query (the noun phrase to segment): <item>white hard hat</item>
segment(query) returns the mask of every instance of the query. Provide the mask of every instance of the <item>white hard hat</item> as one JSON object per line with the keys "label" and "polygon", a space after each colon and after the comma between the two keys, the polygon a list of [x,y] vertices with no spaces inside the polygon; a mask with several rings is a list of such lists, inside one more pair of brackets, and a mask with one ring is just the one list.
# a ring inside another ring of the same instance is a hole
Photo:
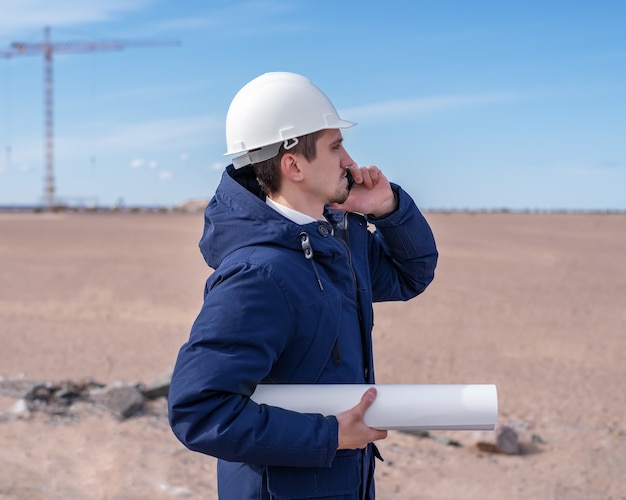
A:
{"label": "white hard hat", "polygon": [[348,128],[356,124],[341,119],[332,103],[325,94],[305,77],[297,74],[286,72],[273,72],[263,74],[247,84],[236,94],[231,103],[226,118],[226,129],[227,155],[249,152],[233,160],[236,168],[249,164],[266,160],[277,155],[280,145],[284,144],[287,149],[296,145],[291,139],[321,130],[328,129]]}

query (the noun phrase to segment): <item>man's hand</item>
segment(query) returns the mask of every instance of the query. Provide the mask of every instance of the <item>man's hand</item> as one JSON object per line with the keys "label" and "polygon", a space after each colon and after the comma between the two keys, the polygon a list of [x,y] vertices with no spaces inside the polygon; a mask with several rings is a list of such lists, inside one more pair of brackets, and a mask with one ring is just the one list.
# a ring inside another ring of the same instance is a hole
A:
{"label": "man's hand", "polygon": [[387,438],[388,430],[380,430],[369,427],[365,424],[364,419],[365,412],[372,404],[376,397],[376,388],[369,388],[363,395],[360,402],[356,406],[351,409],[341,413],[336,416],[338,423],[338,449],[362,449],[368,444],[374,441]]}
{"label": "man's hand", "polygon": [[359,167],[355,164],[348,167],[354,180],[354,185],[350,192],[349,196],[343,204],[331,204],[332,208],[346,211],[372,215],[377,218],[390,213],[397,209],[397,202],[388,180],[379,168],[375,166]]}

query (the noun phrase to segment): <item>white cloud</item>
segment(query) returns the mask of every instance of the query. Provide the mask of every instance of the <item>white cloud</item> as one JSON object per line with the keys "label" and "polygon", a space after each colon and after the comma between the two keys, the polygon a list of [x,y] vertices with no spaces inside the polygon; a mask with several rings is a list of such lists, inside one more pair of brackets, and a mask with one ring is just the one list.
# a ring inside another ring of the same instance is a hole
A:
{"label": "white cloud", "polygon": [[158,164],[156,160],[153,160],[147,161],[141,158],[136,158],[138,159],[133,159],[130,163],[131,168],[135,168],[136,169],[140,168],[145,167],[152,169],[156,168]]}
{"label": "white cloud", "polygon": [[469,107],[475,107],[513,101],[520,99],[518,94],[510,92],[493,92],[491,93],[438,96],[387,101],[341,110],[340,114],[348,119],[358,121],[386,120],[405,117],[414,118],[420,116]]}
{"label": "white cloud", "polygon": [[0,164],[0,175],[8,174],[11,170],[23,173],[27,173],[33,170],[31,164],[27,163],[21,163],[14,168],[11,168],[10,164],[6,163],[2,163],[4,164]]}
{"label": "white cloud", "polygon": [[162,171],[158,173],[159,180],[164,181],[168,181],[172,179],[173,178],[173,174],[170,172],[166,171]]}
{"label": "white cloud", "polygon": [[189,154],[187,153],[181,153],[180,156],[179,155],[181,161],[185,161],[189,159]]}
{"label": "white cloud", "polygon": [[226,163],[222,162],[214,162],[209,166],[210,170],[212,170],[219,171],[224,169],[227,165]]}
{"label": "white cloud", "polygon": [[[203,116],[183,116],[152,121],[104,124],[100,125],[101,131],[97,135],[97,152],[89,147],[94,138],[83,135],[84,130],[75,135],[61,135],[55,137],[55,166],[71,161],[82,161],[87,157],[95,154],[99,157],[125,153],[129,167],[136,169],[148,166],[148,160],[139,154],[150,155],[154,159],[164,152],[169,153],[183,150],[188,147],[205,147],[209,145],[223,147],[223,116],[205,115]],[[12,139],[12,155],[14,167],[19,164],[39,165],[43,154],[43,143],[38,135],[24,136],[20,135]]]}
{"label": "white cloud", "polygon": [[[206,1],[207,9],[204,15],[200,15],[184,17],[174,17],[160,22],[155,28],[161,31],[187,32],[195,30],[210,30],[233,36],[257,35],[261,33],[271,33],[272,35],[298,32],[313,29],[305,23],[298,22],[295,15],[299,9],[299,4],[277,0],[263,0],[261,1],[223,2],[219,7]],[[238,19],[237,23],[233,24],[232,19]]]}
{"label": "white cloud", "polygon": [[56,2],[52,2],[48,0],[3,0],[1,6],[2,14],[0,18],[0,31],[4,37],[12,37],[21,33],[26,30],[30,30],[44,26],[72,26],[87,23],[93,23],[111,20],[126,12],[140,10],[150,4],[153,0],[64,0],[62,7]]}
{"label": "white cloud", "polygon": [[122,101],[128,101],[132,102],[139,101],[145,102],[166,99],[170,99],[174,96],[184,96],[198,90],[206,90],[208,84],[204,81],[194,81],[174,84],[159,82],[151,82],[135,87],[125,87],[120,89],[108,91],[98,96],[98,100],[104,105],[119,106]]}
{"label": "white cloud", "polygon": [[115,151],[150,150],[168,148],[174,143],[187,143],[191,141],[195,144],[205,144],[208,137],[219,134],[220,140],[223,133],[223,117],[213,116],[199,116],[195,117],[185,116],[183,117],[131,123],[118,125],[101,135],[98,140],[98,147],[104,150]]}

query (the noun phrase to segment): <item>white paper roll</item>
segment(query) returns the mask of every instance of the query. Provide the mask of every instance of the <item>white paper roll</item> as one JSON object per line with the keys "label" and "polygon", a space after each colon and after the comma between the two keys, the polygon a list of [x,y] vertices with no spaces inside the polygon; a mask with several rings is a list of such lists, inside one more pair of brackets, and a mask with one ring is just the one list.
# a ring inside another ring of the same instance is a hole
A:
{"label": "white paper roll", "polygon": [[377,398],[365,414],[365,423],[372,428],[392,430],[494,430],[497,422],[497,393],[495,385],[485,384],[460,385],[450,384],[420,384],[416,385],[394,384],[367,385],[363,384],[326,384],[312,385],[290,384],[278,384],[274,385],[259,385],[250,398],[257,403],[279,407],[297,412],[322,414],[326,416],[335,415],[356,406],[369,386],[377,388]]}

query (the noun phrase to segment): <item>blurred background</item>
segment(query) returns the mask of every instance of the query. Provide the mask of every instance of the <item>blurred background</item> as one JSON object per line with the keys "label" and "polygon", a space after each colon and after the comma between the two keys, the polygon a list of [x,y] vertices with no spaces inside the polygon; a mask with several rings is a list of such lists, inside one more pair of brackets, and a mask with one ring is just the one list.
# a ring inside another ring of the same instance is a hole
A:
{"label": "blurred background", "polygon": [[[358,126],[345,131],[346,147],[359,164],[378,164],[392,180],[402,184],[425,209],[468,210],[624,210],[626,206],[626,58],[625,3],[617,0],[506,3],[484,0],[471,1],[404,2],[229,0],[170,2],[163,0],[93,0],[56,3],[39,0],[1,0],[0,13],[0,206],[45,204],[47,186],[46,138],[52,127],[54,203],[103,206],[170,206],[211,197],[229,157],[225,157],[224,120],[231,98],[246,82],[267,71],[292,71],[306,75],[330,97],[344,118],[358,122]],[[46,74],[45,50],[52,50]],[[52,100],[46,107],[46,84]]]}

